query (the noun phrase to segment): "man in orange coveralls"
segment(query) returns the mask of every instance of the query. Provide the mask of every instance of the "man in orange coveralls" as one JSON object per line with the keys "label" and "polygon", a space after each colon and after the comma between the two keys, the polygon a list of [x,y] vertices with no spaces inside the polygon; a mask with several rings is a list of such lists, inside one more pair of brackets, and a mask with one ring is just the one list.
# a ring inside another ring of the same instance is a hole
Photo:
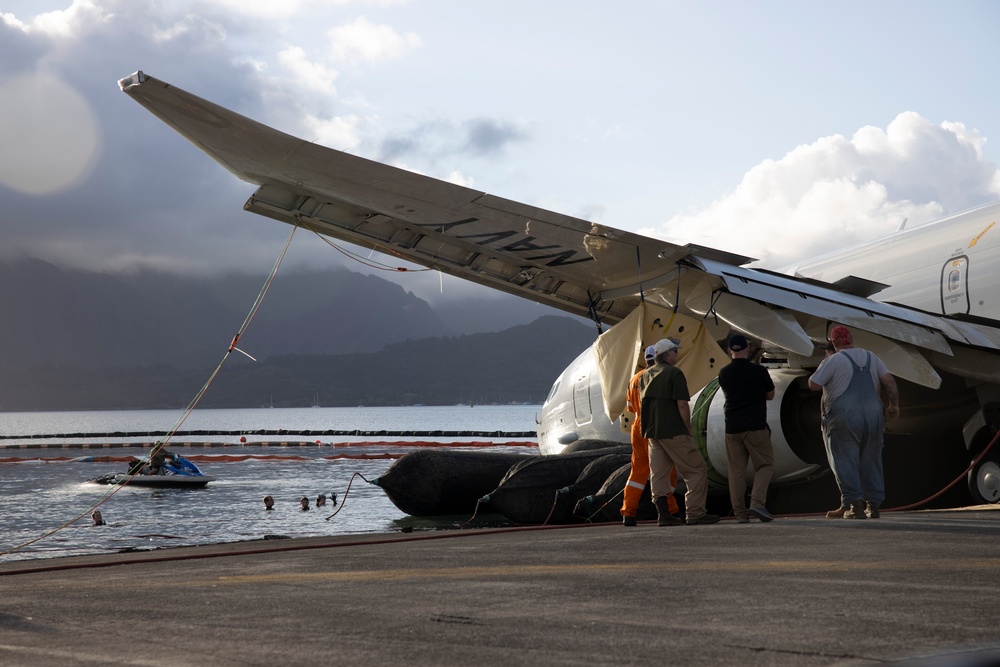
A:
{"label": "man in orange coveralls", "polygon": [[[641,435],[639,378],[647,370],[643,367],[630,379],[627,391],[627,411],[634,415],[630,430],[632,448],[631,471],[624,489],[624,498],[621,513],[623,526],[635,526],[637,511],[641,495],[648,481],[650,470],[648,447],[648,440]],[[650,346],[645,349],[644,358],[647,369],[654,362],[655,356],[654,348]],[[676,500],[672,494],[668,498],[668,509],[673,516],[679,515],[679,508]],[[670,480],[672,486],[676,486],[677,478],[676,467],[671,467]]]}

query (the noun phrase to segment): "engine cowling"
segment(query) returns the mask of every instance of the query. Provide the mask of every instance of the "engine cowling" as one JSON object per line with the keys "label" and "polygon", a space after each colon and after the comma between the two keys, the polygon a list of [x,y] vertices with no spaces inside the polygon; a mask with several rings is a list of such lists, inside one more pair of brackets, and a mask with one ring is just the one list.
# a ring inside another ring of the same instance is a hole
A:
{"label": "engine cowling", "polygon": [[[767,405],[767,421],[771,431],[771,438],[774,449],[774,467],[772,485],[807,479],[828,466],[820,428],[820,394],[808,389],[808,372],[795,369],[779,368],[769,370],[775,389],[775,396]],[[692,432],[698,446],[709,465],[709,478],[712,483],[723,486],[728,485],[728,476],[725,437],[724,396],[715,379],[692,398]],[[745,474],[748,484],[752,482],[752,468],[749,464]]]}

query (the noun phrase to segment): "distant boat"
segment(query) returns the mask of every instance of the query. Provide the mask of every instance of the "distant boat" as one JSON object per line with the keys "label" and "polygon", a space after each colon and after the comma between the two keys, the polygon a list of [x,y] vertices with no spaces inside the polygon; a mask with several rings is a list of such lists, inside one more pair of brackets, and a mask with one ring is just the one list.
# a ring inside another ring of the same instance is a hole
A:
{"label": "distant boat", "polygon": [[319,393],[317,392],[314,397],[313,405],[310,407],[317,408],[321,407],[319,399]]}

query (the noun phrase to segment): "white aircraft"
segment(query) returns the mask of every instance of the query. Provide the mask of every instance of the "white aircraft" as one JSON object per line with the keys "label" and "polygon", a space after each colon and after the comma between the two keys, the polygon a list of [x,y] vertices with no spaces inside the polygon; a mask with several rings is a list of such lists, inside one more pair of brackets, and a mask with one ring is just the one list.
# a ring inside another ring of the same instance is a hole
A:
{"label": "white aircraft", "polygon": [[[909,493],[923,493],[927,477],[960,459],[959,472],[989,445],[1000,427],[1000,323],[999,202],[932,223],[901,230],[882,239],[802,262],[783,273],[745,267],[753,259],[694,245],[680,246],[523,204],[330,149],[287,135],[137,71],[118,82],[123,91],[239,178],[258,186],[244,209],[539,302],[611,326],[560,375],[544,403],[537,428],[542,453],[556,453],[576,439],[594,438],[626,441],[625,388],[644,347],[667,335],[683,340],[680,364],[697,395],[692,398],[694,434],[710,466],[710,479],[723,486],[727,478],[721,400],[714,377],[729,358],[717,343],[737,331],[760,342],[759,358],[769,366],[777,391],[767,413],[775,447],[774,487],[822,478],[828,466],[819,430],[818,396],[807,389],[807,377],[820,361],[829,328],[842,323],[855,331],[855,344],[878,353],[899,383],[903,416],[890,424],[890,434],[901,436],[906,460],[886,473],[904,478]],[[1000,502],[1000,445],[989,452],[968,474],[969,489],[976,501]]]}

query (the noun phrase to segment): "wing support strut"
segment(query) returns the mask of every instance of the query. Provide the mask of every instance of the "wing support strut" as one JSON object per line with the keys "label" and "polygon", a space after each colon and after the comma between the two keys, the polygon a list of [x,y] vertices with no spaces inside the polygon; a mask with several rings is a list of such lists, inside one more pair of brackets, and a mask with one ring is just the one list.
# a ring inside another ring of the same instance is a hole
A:
{"label": "wing support strut", "polygon": [[[602,318],[601,317],[597,310],[597,301],[588,289],[587,294],[589,303],[588,308],[588,313],[591,319],[594,321],[597,328],[597,333],[599,337],[603,332]],[[608,306],[608,311],[613,303],[613,301]]]}

